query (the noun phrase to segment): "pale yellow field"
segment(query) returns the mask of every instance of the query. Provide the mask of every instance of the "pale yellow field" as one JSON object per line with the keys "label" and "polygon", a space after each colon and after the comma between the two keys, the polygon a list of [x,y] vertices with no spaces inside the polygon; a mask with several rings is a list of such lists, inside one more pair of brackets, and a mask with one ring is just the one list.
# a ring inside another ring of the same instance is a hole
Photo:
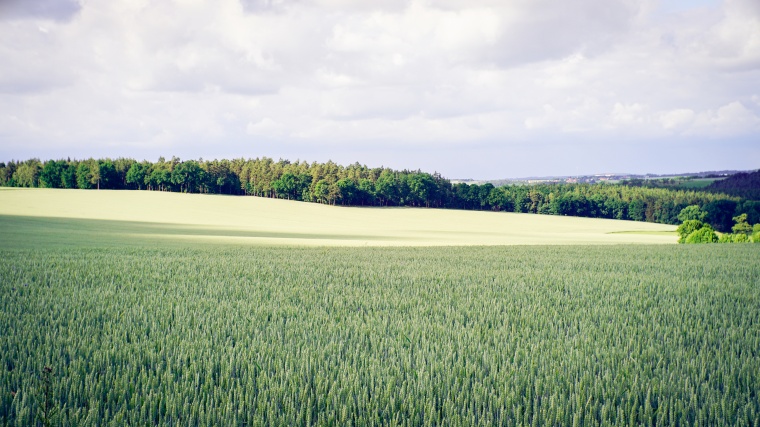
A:
{"label": "pale yellow field", "polygon": [[[2,189],[0,193],[0,229],[3,233],[22,232],[16,224],[27,218],[55,231],[63,223],[75,233],[77,227],[86,227],[89,219],[102,225],[90,229],[132,238],[186,240],[226,243],[349,246],[470,245],[605,244],[676,244],[675,226],[639,222],[509,213],[407,208],[374,208],[344,207],[252,197],[208,195],[134,191],[28,189]],[[54,218],[68,219],[61,223]]]}

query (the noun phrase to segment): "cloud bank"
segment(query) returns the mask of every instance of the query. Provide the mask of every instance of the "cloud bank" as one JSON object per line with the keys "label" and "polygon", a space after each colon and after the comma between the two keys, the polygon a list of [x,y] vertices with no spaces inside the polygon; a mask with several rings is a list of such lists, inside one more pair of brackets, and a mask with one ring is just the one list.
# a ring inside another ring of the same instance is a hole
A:
{"label": "cloud bank", "polygon": [[760,4],[754,0],[703,1],[676,7],[653,0],[580,0],[572,3],[543,0],[404,1],[290,0],[150,0],[11,1],[0,5],[0,155],[3,159],[70,156],[191,157],[278,157],[438,170],[451,177],[489,178],[543,174],[590,173],[608,171],[658,172],[729,168],[757,168],[760,149]]}

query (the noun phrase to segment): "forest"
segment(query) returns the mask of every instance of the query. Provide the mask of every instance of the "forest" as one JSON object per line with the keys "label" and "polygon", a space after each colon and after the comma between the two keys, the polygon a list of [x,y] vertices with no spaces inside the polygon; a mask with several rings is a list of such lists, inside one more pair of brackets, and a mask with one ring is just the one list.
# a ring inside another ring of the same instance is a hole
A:
{"label": "forest", "polygon": [[740,172],[725,179],[716,181],[709,185],[705,190],[734,195],[753,200],[760,200],[760,170],[752,172]]}
{"label": "forest", "polygon": [[481,184],[453,183],[439,174],[379,167],[372,168],[356,163],[346,166],[329,161],[325,163],[279,160],[268,158],[220,160],[182,160],[174,156],[168,160],[162,157],[155,162],[141,161],[126,158],[74,160],[70,159],[41,161],[37,159],[0,163],[0,186],[93,189],[124,189],[259,196],[346,206],[403,206],[516,212],[630,220],[674,224],[679,224],[678,214],[686,206],[697,205],[707,213],[706,222],[719,231],[729,231],[734,223],[732,218],[745,213],[750,223],[760,223],[760,201],[712,191],[677,190],[615,184],[548,184],[495,186],[489,183]]}

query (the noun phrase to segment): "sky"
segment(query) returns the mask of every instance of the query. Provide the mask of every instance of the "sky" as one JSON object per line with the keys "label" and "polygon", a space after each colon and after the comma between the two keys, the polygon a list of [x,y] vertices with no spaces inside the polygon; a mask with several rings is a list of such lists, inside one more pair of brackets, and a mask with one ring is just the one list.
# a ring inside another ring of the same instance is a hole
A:
{"label": "sky", "polygon": [[484,179],[605,173],[668,173],[760,168],[760,0],[212,0],[0,0],[0,160],[126,157],[155,161],[160,156],[196,159],[269,157],[279,159],[360,164],[437,172],[451,179]]}

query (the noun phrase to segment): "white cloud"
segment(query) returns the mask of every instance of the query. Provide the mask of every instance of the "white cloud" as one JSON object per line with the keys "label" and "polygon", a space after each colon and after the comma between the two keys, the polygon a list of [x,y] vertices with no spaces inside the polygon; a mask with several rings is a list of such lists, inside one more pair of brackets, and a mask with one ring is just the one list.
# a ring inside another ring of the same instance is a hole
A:
{"label": "white cloud", "polygon": [[278,123],[269,117],[266,117],[255,123],[253,122],[249,122],[246,128],[246,130],[249,135],[270,136],[275,136],[283,131],[282,125]]}
{"label": "white cloud", "polygon": [[617,102],[614,106],[610,118],[613,125],[618,126],[640,126],[644,124],[648,121],[647,112],[647,106],[638,103],[628,104],[624,104]]}
{"label": "white cloud", "polygon": [[660,114],[660,122],[665,130],[682,130],[691,124],[696,116],[694,111],[690,109],[677,109],[669,111]]}
{"label": "white cloud", "polygon": [[700,114],[695,123],[695,131],[700,132],[709,132],[718,135],[727,136],[752,132],[756,132],[760,130],[760,117],[739,102],[732,102],[715,110],[709,110]]}
{"label": "white cloud", "polygon": [[193,152],[189,147],[208,147],[257,157],[260,138],[283,147],[306,144],[333,154],[359,146],[381,151],[386,145],[426,150],[444,145],[465,151],[478,144],[507,151],[515,144],[540,144],[544,141],[631,141],[675,137],[684,139],[758,136],[760,69],[760,4],[753,0],[727,0],[714,6],[686,7],[663,13],[654,0],[581,0],[567,4],[550,1],[444,0],[351,1],[347,0],[272,0],[168,1],[89,0],[72,9],[17,10],[11,19],[0,20],[0,154],[4,157],[43,156],[54,147],[75,156],[106,144],[138,157],[145,146]]}

